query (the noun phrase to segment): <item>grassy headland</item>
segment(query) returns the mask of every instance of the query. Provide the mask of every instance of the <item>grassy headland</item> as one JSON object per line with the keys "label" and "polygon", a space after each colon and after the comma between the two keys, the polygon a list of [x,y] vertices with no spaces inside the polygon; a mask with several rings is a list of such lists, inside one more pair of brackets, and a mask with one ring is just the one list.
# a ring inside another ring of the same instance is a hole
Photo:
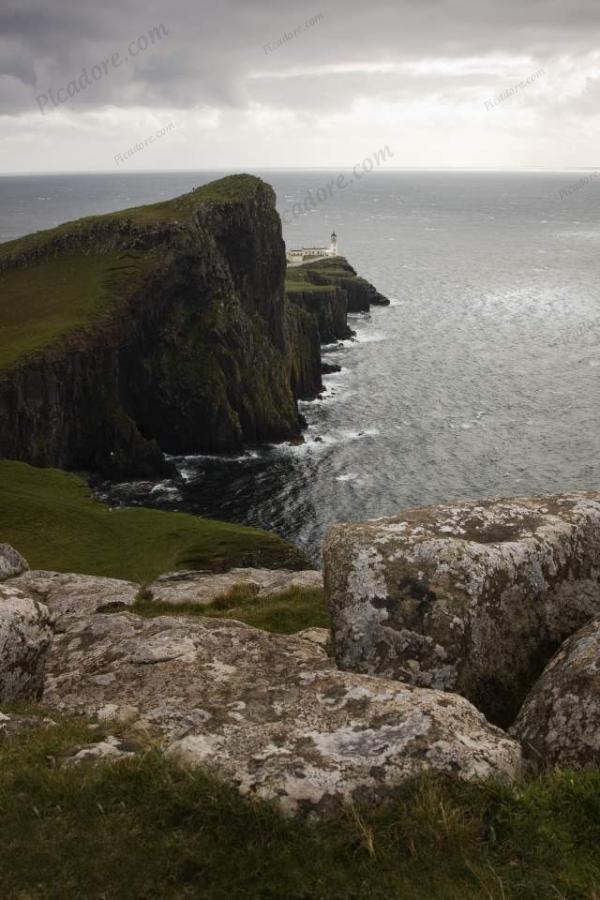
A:
{"label": "grassy headland", "polygon": [[235,566],[250,565],[268,568],[309,568],[310,564],[301,552],[275,535],[262,531],[185,514],[147,509],[111,509],[93,498],[89,487],[76,476],[52,469],[38,469],[23,463],[3,460],[0,464],[0,542],[10,543],[27,558],[32,568],[115,577],[141,582],[149,582],[164,572],[185,569],[222,571]]}
{"label": "grassy headland", "polygon": [[330,292],[334,283],[333,278],[338,278],[350,280],[357,277],[352,271],[344,268],[339,258],[326,258],[296,266],[288,266],[286,272],[286,292],[290,295],[297,293],[317,294]]}
{"label": "grassy headland", "polygon": [[92,254],[88,255],[68,255],[58,258],[42,259],[22,269],[12,269],[0,275],[0,370],[9,367],[23,357],[53,344],[63,336],[89,325],[114,306],[130,290],[132,285],[151,271],[156,263],[152,260],[140,258],[125,260],[114,254]]}
{"label": "grassy headland", "polygon": [[[188,223],[201,205],[239,203],[266,187],[259,179],[244,175],[221,179],[174,199],[106,214],[86,217],[0,244],[0,263],[11,261],[10,266],[0,273],[0,372],[31,353],[53,345],[62,338],[97,322],[99,316],[139,289],[144,280],[161,262],[160,255],[148,249],[124,254],[112,246],[105,226],[119,222],[123,227],[140,226],[166,226]],[[95,236],[83,253],[77,246],[88,233]]]}
{"label": "grassy headland", "polygon": [[259,187],[265,187],[265,183],[254,176],[241,174],[226,177],[209,183],[176,198],[99,215],[92,215],[64,223],[54,228],[32,233],[16,239],[0,244],[0,259],[40,248],[54,238],[78,233],[98,224],[120,220],[129,221],[134,224],[177,223],[189,222],[199,204],[241,202],[254,194]]}

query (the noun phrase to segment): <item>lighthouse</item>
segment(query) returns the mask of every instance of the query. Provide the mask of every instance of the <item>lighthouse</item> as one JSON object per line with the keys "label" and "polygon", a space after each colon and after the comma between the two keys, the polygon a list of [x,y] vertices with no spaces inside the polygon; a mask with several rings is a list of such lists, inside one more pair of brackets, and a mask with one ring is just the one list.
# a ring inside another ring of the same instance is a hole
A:
{"label": "lighthouse", "polygon": [[338,252],[337,236],[334,230],[331,235],[330,242],[330,248],[329,253],[333,256],[337,256]]}

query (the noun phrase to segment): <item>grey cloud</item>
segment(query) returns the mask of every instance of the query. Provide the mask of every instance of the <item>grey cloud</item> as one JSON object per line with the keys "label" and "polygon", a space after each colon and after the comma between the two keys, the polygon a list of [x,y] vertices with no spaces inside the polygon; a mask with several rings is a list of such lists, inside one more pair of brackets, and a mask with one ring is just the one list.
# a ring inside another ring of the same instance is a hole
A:
{"label": "grey cloud", "polygon": [[[0,45],[0,94],[5,101],[4,112],[35,109],[35,93],[61,87],[88,67],[118,51],[123,52],[128,42],[161,22],[168,28],[168,37],[71,100],[73,108],[141,104],[188,108],[206,105],[241,109],[252,102],[317,109],[342,107],[356,96],[413,90],[418,94],[434,85],[408,78],[403,88],[397,76],[384,78],[358,75],[298,79],[297,83],[249,79],[252,73],[302,65],[325,65],[382,60],[395,61],[430,56],[484,55],[493,53],[531,54],[541,66],[548,57],[581,53],[594,48],[600,17],[598,0],[537,0],[533,2],[486,0],[379,0],[367,5],[361,0],[315,0],[315,6],[301,7],[289,0],[212,0],[208,3],[188,0],[167,4],[152,0],[142,5],[136,0],[93,2],[89,0],[54,0],[52,6],[10,0],[0,16],[0,32],[11,40],[6,48]],[[263,46],[320,12],[324,19],[267,57]],[[32,87],[28,100],[21,89],[10,91],[15,79]]]}

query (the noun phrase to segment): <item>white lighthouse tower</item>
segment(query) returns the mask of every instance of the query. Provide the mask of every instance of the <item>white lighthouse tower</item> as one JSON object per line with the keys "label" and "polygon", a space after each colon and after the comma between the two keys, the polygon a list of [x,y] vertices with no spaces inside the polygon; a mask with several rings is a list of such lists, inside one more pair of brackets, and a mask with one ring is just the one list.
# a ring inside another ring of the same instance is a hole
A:
{"label": "white lighthouse tower", "polygon": [[337,236],[334,230],[331,235],[330,241],[330,245],[329,254],[332,256],[338,256],[338,251]]}

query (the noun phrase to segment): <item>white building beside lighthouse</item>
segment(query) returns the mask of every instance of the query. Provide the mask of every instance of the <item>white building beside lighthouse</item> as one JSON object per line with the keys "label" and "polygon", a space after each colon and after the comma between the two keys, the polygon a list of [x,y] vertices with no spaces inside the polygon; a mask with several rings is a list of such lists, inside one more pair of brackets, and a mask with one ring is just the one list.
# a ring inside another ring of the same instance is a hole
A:
{"label": "white building beside lighthouse", "polygon": [[286,255],[288,264],[293,265],[299,265],[305,262],[314,261],[320,258],[334,257],[338,255],[338,245],[337,236],[334,230],[331,235],[329,247],[323,246],[304,247],[299,249],[286,250]]}

